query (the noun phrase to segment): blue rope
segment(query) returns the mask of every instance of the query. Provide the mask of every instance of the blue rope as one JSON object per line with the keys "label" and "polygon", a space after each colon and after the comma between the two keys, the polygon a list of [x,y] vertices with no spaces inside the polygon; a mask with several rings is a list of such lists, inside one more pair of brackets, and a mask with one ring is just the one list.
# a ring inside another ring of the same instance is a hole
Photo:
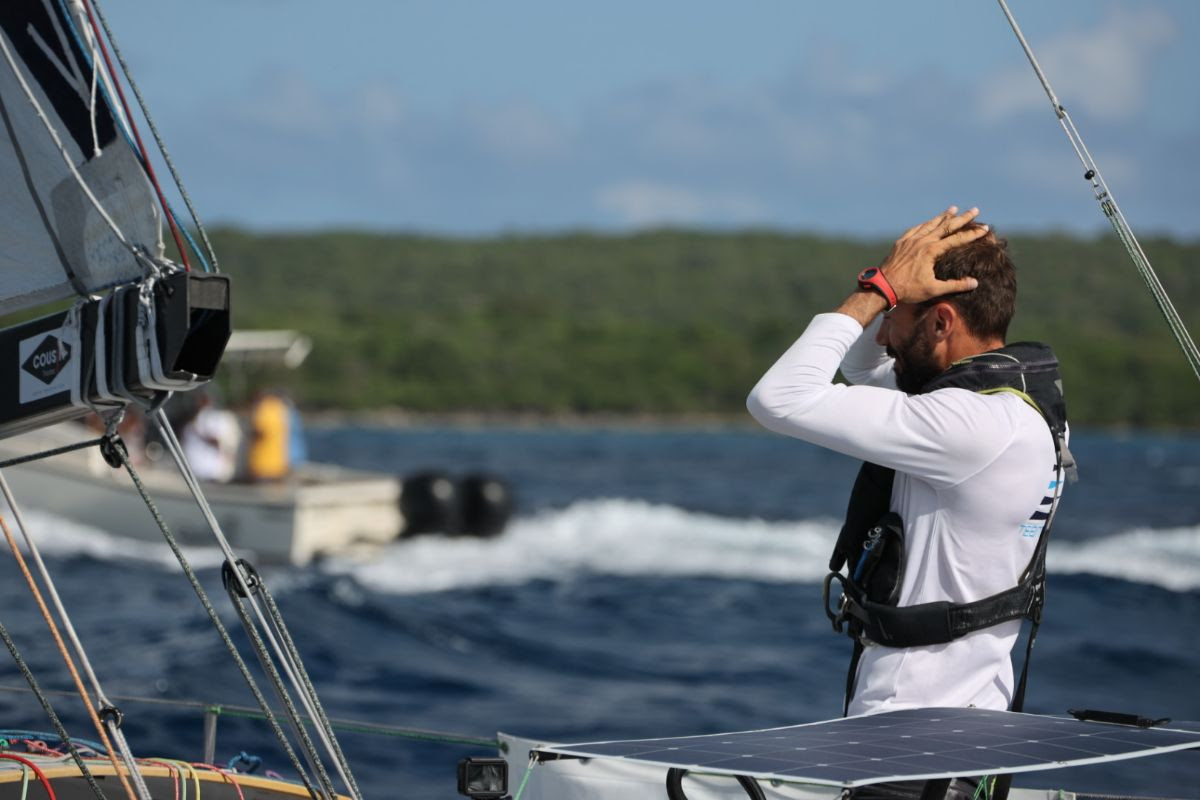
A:
{"label": "blue rope", "polygon": [[[7,739],[34,739],[45,741],[63,742],[58,734],[50,732],[14,729],[2,729],[0,733],[0,738]],[[108,752],[102,744],[77,737],[71,737],[71,742],[91,749],[98,753],[104,754]]]}
{"label": "blue rope", "polygon": [[[246,774],[250,774],[254,772],[262,765],[263,761],[261,757],[249,754],[245,750],[241,752],[229,760],[227,764],[227,769],[237,771]],[[245,770],[240,770],[236,769],[240,765],[245,765]]]}

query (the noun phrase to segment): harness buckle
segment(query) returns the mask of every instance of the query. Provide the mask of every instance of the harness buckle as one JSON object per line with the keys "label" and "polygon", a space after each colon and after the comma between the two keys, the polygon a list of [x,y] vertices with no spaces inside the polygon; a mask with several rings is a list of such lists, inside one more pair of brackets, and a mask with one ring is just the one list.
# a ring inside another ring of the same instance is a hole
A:
{"label": "harness buckle", "polygon": [[[836,571],[828,573],[823,582],[822,596],[823,600],[823,607],[827,616],[831,622],[835,632],[842,633],[844,624],[846,620],[846,606],[847,602],[845,576]],[[836,612],[830,606],[831,584],[836,578],[842,586],[842,593]]]}

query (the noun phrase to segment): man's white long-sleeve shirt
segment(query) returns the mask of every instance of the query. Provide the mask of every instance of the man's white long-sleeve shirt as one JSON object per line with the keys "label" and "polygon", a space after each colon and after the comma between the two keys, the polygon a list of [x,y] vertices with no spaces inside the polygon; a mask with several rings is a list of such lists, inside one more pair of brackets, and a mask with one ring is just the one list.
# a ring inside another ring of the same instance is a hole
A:
{"label": "man's white long-sleeve shirt", "polygon": [[[854,318],[838,313],[816,315],[806,330],[755,386],[747,402],[750,412],[765,428],[896,470],[890,506],[904,521],[906,561],[899,606],[936,601],[971,602],[1013,587],[1032,557],[1042,525],[1032,515],[1047,510],[1057,477],[1053,439],[1041,414],[1013,393],[981,394],[953,387],[911,397],[896,388],[891,358],[874,341],[874,325],[866,333]],[[861,659],[850,715],[930,705],[1007,709],[1014,689],[1010,653],[1019,633],[1020,622],[1013,621],[968,634],[947,644],[912,648],[867,647]],[[843,385],[832,383],[839,366],[847,380],[868,385]]]}

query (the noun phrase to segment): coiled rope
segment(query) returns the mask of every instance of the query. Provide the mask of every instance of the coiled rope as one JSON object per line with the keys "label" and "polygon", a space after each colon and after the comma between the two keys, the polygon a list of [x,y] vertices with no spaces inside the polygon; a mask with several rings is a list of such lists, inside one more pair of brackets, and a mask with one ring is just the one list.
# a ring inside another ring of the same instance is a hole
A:
{"label": "coiled rope", "polygon": [[[46,792],[50,800],[56,800],[56,795],[47,777],[37,764],[30,760],[14,754],[4,753],[0,753],[0,759],[12,760],[21,763],[26,769],[26,782],[27,780],[27,771],[32,770],[38,778]],[[23,781],[23,795],[25,784]]]}

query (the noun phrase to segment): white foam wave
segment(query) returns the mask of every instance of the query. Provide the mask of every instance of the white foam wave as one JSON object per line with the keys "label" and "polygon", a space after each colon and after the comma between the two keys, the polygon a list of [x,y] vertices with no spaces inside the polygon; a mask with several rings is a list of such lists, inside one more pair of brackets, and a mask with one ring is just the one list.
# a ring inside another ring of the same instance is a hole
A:
{"label": "white foam wave", "polygon": [[1087,542],[1054,542],[1047,555],[1047,568],[1054,573],[1086,573],[1161,586],[1176,591],[1190,591],[1200,588],[1200,527],[1166,529],[1137,529]]}
{"label": "white foam wave", "polygon": [[634,500],[609,499],[578,502],[567,508],[515,520],[501,537],[484,540],[423,537],[398,543],[367,565],[333,560],[328,569],[350,574],[375,590],[406,593],[500,584],[518,584],[539,579],[556,580],[582,573],[625,575],[701,575],[774,581],[812,581],[822,577],[830,543],[838,528],[834,521],[784,522],[722,518]]}
{"label": "white foam wave", "polygon": [[[707,576],[778,582],[816,583],[824,577],[829,553],[840,523],[831,519],[783,522],[718,517],[635,500],[609,499],[578,502],[567,508],[515,520],[501,537],[485,540],[424,537],[398,542],[368,563],[335,558],[324,567],[337,574],[347,574],[373,590],[394,593],[416,593],[494,585],[515,585],[538,579],[559,580],[580,574]],[[1168,530],[1137,530],[1082,543],[1054,542],[1047,567],[1054,573],[1092,573],[1184,591],[1200,589],[1200,531],[1200,527]]]}
{"label": "white foam wave", "polygon": [[[165,543],[139,541],[113,534],[101,529],[31,508],[22,514],[31,537],[40,553],[47,557],[80,555],[106,561],[128,561],[170,569],[178,569],[178,562]],[[184,547],[183,551],[192,567],[199,569],[219,567],[224,559],[220,549],[215,547]],[[15,528],[13,532],[22,550],[26,550],[24,539]]]}
{"label": "white foam wave", "polygon": [[[578,502],[567,508],[515,519],[503,535],[492,539],[421,537],[396,543],[367,561],[331,558],[322,569],[347,576],[376,591],[408,594],[493,585],[516,585],[535,580],[562,580],[578,574],[705,576],[776,582],[816,583],[824,577],[829,551],[841,523],[832,519],[775,522],[714,516],[636,500],[604,499]],[[1085,573],[1159,586],[1175,591],[1200,590],[1200,530],[1200,526],[1174,529],[1137,529],[1080,543],[1055,540],[1049,552],[1048,569],[1057,574]],[[135,541],[44,512],[29,509],[24,516],[40,550],[46,556],[84,555],[100,560],[129,561],[174,571],[178,563],[165,545]],[[220,549],[188,547],[184,553],[195,568],[215,568],[223,562]]]}

